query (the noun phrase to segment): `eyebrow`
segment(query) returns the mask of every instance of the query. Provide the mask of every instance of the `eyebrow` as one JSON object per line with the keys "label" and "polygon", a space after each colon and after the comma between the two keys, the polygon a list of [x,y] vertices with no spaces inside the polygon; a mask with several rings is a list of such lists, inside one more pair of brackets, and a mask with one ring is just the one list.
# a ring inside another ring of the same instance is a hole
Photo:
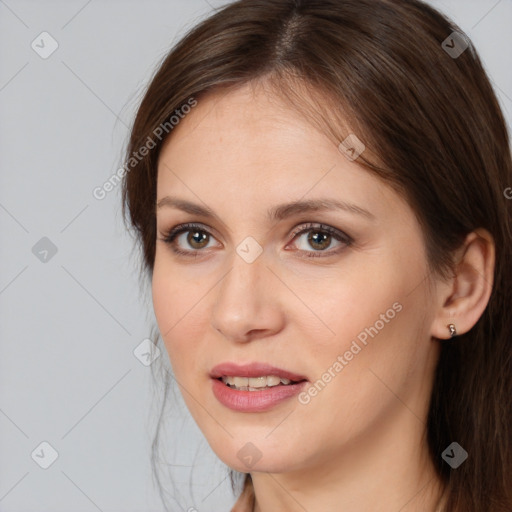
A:
{"label": "eyebrow", "polygon": [[[324,199],[318,199],[292,202],[278,205],[271,208],[267,211],[267,216],[270,221],[279,221],[297,214],[310,212],[340,210],[365,217],[371,220],[376,220],[375,216],[367,210],[354,204],[339,200],[326,198]],[[215,219],[221,223],[223,223],[219,217],[208,207],[204,206],[171,196],[165,196],[156,203],[157,208],[170,207],[178,209],[190,214]]]}

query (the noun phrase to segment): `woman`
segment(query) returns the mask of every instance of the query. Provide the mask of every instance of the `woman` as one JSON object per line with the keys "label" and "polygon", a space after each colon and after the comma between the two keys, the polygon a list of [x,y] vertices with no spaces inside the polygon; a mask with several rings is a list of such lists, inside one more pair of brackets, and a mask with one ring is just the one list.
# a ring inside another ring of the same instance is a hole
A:
{"label": "woman", "polygon": [[151,280],[155,318],[177,382],[190,413],[219,459],[244,477],[244,489],[232,511],[420,511],[495,512],[512,510],[511,388],[511,203],[504,192],[512,183],[512,165],[507,126],[475,48],[459,28],[428,5],[416,0],[242,0],[228,5],[197,26],[173,48],[153,78],[138,110],[128,147],[123,206],[141,242],[144,266]]}

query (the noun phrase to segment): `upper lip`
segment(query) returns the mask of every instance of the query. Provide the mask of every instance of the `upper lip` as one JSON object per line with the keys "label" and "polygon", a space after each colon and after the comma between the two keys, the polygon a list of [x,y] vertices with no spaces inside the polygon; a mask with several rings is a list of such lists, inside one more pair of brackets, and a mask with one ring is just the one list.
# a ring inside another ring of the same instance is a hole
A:
{"label": "upper lip", "polygon": [[303,376],[266,363],[255,362],[241,365],[231,362],[225,362],[215,366],[211,371],[210,376],[213,378],[218,378],[226,376],[252,377],[269,376],[274,375],[282,378],[286,378],[292,381],[298,381],[307,380],[307,378]]}

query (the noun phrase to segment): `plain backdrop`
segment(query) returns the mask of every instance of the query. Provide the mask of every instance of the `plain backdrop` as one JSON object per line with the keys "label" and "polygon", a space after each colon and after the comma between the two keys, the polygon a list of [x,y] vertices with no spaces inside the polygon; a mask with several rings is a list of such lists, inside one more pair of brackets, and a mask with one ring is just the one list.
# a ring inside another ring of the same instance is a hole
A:
{"label": "plain backdrop", "polygon": [[[145,343],[153,317],[150,297],[140,291],[133,243],[122,224],[119,186],[100,201],[91,192],[120,167],[123,146],[139,99],[156,65],[185,31],[225,2],[214,0],[65,0],[55,1],[0,0],[0,312],[0,511],[103,512],[159,511],[163,509],[151,476],[149,458],[158,401],[152,385],[150,367],[144,364]],[[164,463],[169,465],[181,496],[171,503],[172,510],[227,511],[234,502],[225,466],[216,458],[178,397],[169,419]],[[471,38],[482,58],[510,125],[512,110],[512,30],[512,0],[435,0],[430,3],[452,17]]]}

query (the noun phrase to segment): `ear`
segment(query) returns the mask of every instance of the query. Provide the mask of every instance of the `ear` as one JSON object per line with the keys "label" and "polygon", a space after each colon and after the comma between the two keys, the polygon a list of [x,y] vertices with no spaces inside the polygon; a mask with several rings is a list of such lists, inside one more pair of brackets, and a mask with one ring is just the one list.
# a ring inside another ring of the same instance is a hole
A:
{"label": "ear", "polygon": [[492,236],[487,230],[478,229],[468,234],[462,247],[457,253],[457,262],[454,270],[455,274],[447,281],[439,285],[437,289],[437,299],[439,308],[432,324],[431,335],[438,339],[450,339],[449,324],[454,324],[458,335],[468,332],[477,322],[483,313],[488,303],[492,291],[495,261],[495,244]]}

